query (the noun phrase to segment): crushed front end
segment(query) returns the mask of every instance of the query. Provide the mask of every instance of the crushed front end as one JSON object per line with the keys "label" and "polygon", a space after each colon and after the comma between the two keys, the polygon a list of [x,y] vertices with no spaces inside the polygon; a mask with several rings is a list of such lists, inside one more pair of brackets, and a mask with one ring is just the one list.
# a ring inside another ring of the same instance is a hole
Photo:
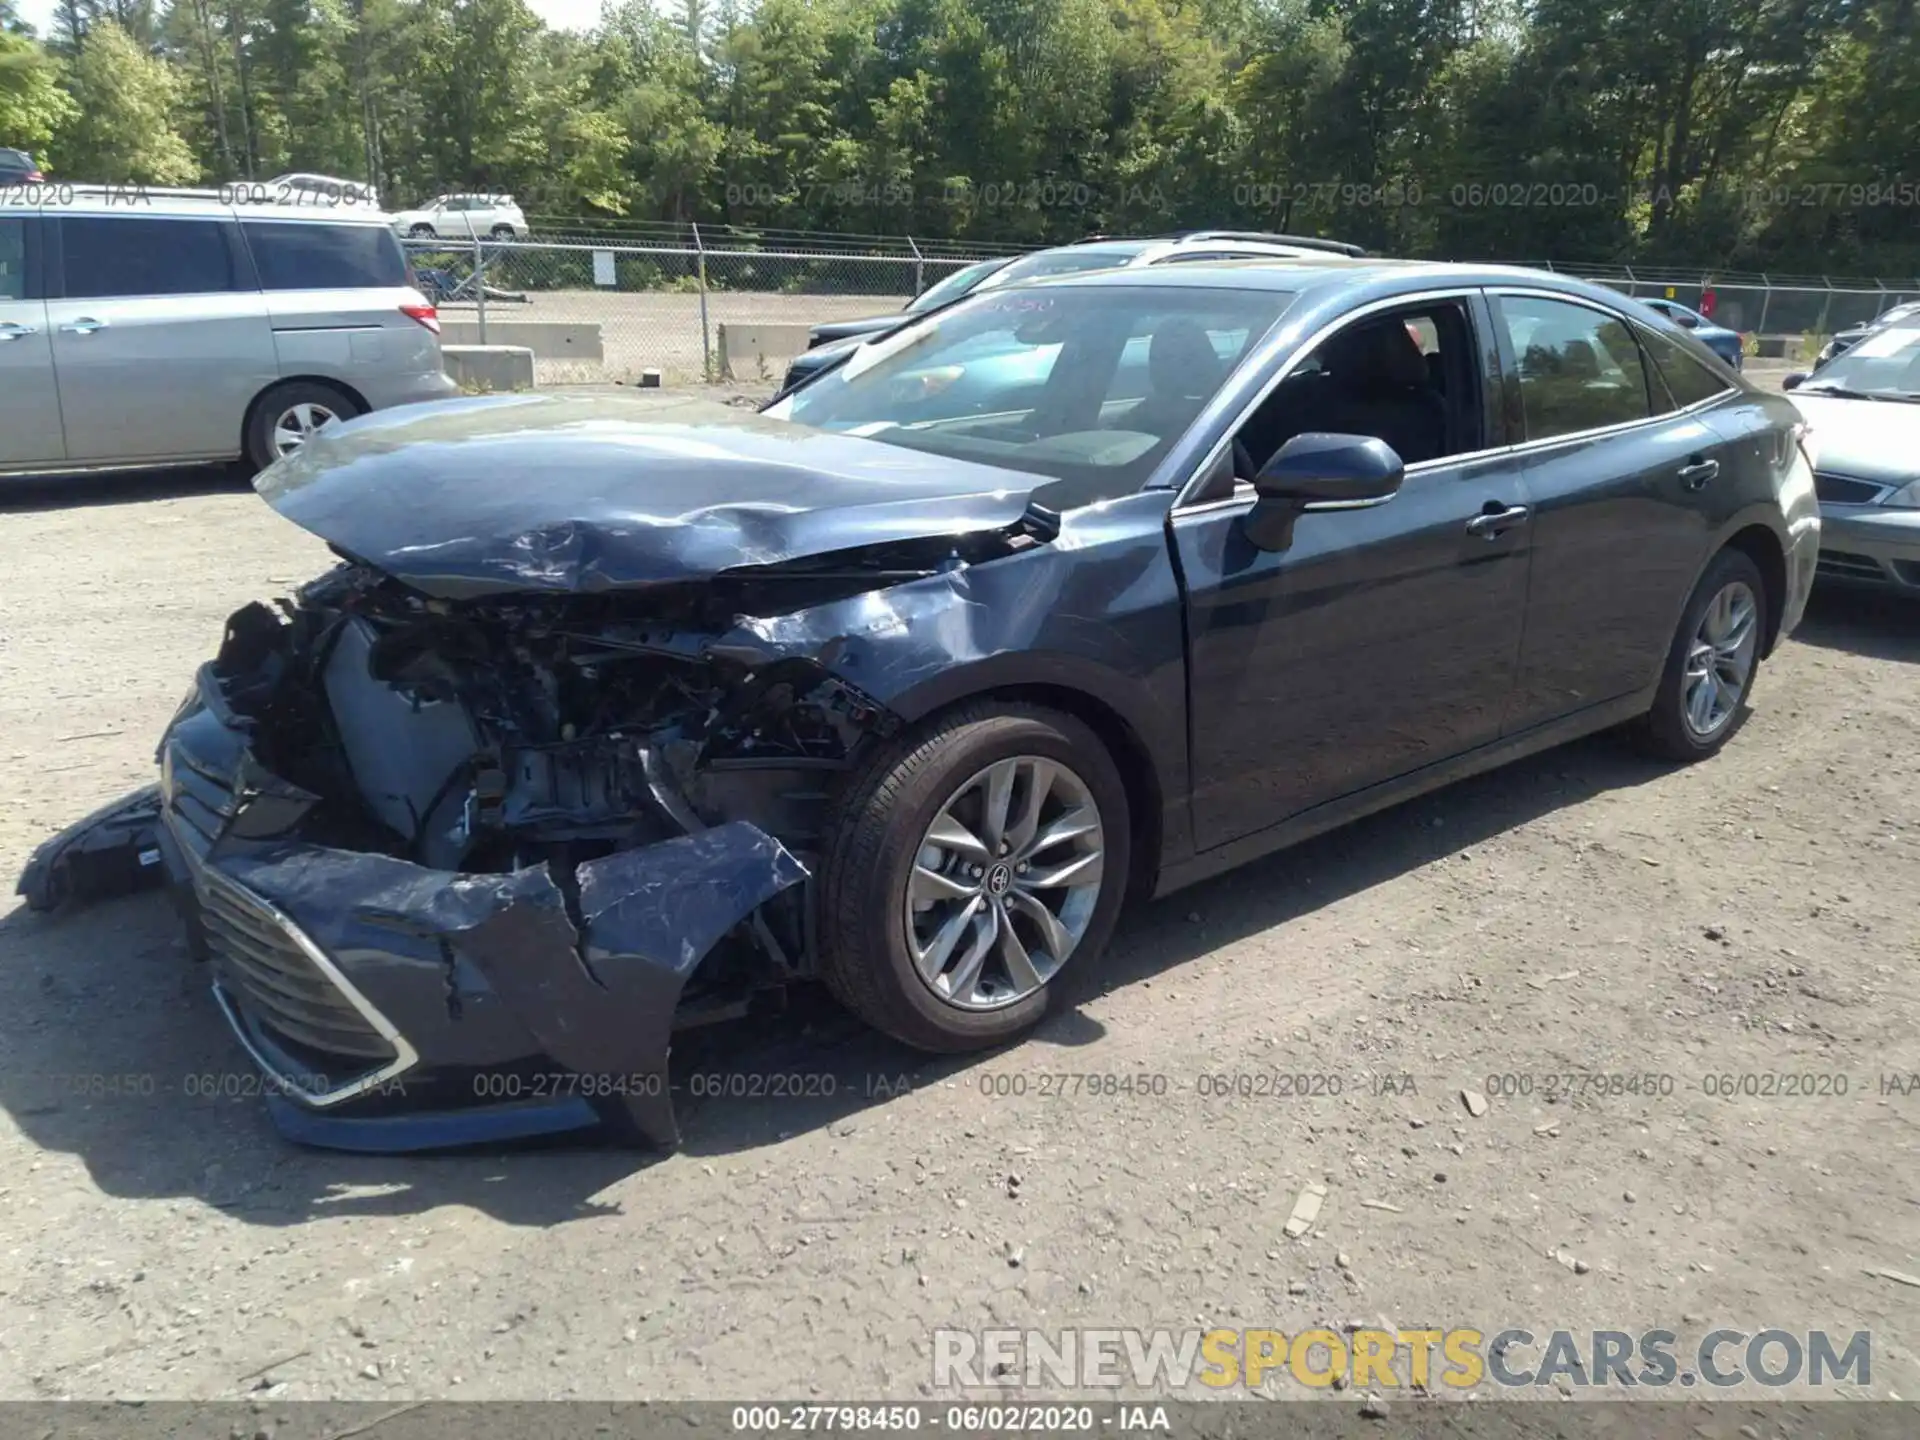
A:
{"label": "crushed front end", "polygon": [[[409,1149],[515,1137],[608,1122],[661,1145],[677,1141],[666,1076],[673,1030],[732,1016],[808,972],[803,886],[834,781],[864,736],[889,730],[892,717],[812,659],[729,653],[722,639],[755,597],[718,579],[639,592],[439,599],[366,567],[347,564],[310,583],[276,611],[258,603],[240,610],[161,740],[158,794],[111,817],[136,855],[159,851],[227,1021],[274,1085],[274,1116],[295,1139],[356,1149]],[[86,856],[79,826],[44,849],[46,876]]]}

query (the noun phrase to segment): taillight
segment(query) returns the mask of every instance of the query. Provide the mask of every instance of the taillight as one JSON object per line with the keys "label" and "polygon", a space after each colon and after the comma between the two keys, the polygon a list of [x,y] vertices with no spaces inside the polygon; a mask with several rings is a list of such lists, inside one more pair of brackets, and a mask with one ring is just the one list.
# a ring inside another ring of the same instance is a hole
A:
{"label": "taillight", "polygon": [[400,306],[401,312],[436,335],[441,334],[441,326],[435,306],[430,304],[409,304]]}
{"label": "taillight", "polygon": [[30,183],[44,183],[44,175],[38,169],[26,171],[25,180]]}

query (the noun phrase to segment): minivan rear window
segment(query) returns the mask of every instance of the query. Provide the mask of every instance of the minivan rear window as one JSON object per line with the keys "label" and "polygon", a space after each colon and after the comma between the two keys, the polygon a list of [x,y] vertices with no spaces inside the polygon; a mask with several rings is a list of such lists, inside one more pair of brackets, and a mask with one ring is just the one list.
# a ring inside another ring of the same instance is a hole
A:
{"label": "minivan rear window", "polygon": [[406,260],[396,235],[379,225],[344,225],[294,221],[244,221],[243,227],[265,291],[406,287],[409,283]]}
{"label": "minivan rear window", "polygon": [[60,221],[65,297],[75,299],[227,293],[235,288],[233,261],[221,224],[215,221],[117,216],[67,216]]}

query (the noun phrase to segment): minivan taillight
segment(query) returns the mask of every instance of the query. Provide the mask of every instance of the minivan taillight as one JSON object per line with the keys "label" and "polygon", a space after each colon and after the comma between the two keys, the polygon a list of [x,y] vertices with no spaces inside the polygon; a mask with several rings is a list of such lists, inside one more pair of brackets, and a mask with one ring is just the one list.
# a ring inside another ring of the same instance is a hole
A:
{"label": "minivan taillight", "polygon": [[25,175],[25,181],[29,183],[44,183],[44,174],[36,169],[29,169]]}
{"label": "minivan taillight", "polygon": [[417,305],[409,304],[400,306],[401,312],[436,335],[441,334],[441,326],[435,305],[423,304]]}

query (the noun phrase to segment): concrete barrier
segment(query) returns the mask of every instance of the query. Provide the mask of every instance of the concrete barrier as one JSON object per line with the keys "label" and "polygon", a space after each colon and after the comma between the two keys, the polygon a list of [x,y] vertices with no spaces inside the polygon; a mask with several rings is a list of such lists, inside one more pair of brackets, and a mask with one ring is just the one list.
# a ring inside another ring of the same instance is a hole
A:
{"label": "concrete barrier", "polygon": [[[603,362],[604,356],[600,324],[596,323],[495,319],[490,311],[484,342],[488,346],[524,347],[540,360]],[[475,346],[483,343],[478,319],[449,319],[444,311],[440,315],[443,345]]]}
{"label": "concrete barrier", "polygon": [[442,350],[445,371],[461,386],[492,393],[532,389],[535,383],[534,353],[529,347],[501,345],[443,345]]}
{"label": "concrete barrier", "polygon": [[789,360],[806,350],[810,324],[773,322],[721,322],[718,327],[718,365],[720,378],[739,381],[779,378]]}

